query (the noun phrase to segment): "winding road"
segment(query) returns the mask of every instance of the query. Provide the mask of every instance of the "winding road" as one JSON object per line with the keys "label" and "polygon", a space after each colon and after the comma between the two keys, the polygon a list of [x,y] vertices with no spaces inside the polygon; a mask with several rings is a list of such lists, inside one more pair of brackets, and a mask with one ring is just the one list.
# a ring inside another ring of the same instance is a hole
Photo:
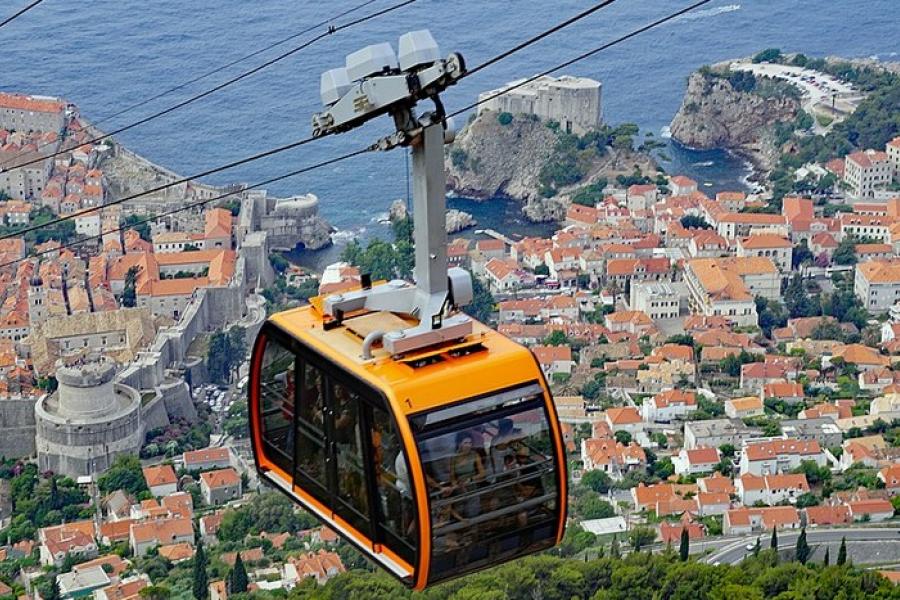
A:
{"label": "winding road", "polygon": [[[867,527],[859,528],[807,529],[807,541],[811,547],[830,545],[832,561],[836,559],[838,547],[843,537],[847,540],[848,552],[856,563],[873,562],[884,562],[892,556],[896,558],[900,544],[900,527]],[[763,532],[758,535],[750,535],[732,541],[712,553],[702,560],[711,564],[735,564],[753,552],[746,547],[754,545],[758,536],[761,540],[761,548],[769,548],[771,533]],[[778,550],[793,550],[801,530],[778,531]],[[869,555],[875,560],[859,560]]]}

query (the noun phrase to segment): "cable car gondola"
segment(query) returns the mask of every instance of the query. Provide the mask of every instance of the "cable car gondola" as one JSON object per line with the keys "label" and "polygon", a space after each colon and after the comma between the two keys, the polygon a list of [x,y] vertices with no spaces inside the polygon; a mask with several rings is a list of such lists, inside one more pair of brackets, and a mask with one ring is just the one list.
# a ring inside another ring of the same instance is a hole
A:
{"label": "cable car gondola", "polygon": [[[533,353],[459,311],[472,297],[471,276],[460,268],[447,269],[443,145],[453,135],[436,94],[466,71],[459,54],[440,61],[431,35],[423,31],[401,36],[399,66],[388,44],[369,47],[348,57],[347,68],[323,74],[322,99],[329,109],[313,118],[317,136],[343,131],[376,115],[391,113],[398,132],[378,142],[381,149],[410,146],[413,163],[415,284],[395,281],[373,286],[365,275],[358,290],[312,298],[310,305],[275,314],[262,326],[253,348],[248,392],[253,453],[260,478],[276,486],[357,547],[364,555],[415,589],[552,547],[563,538],[566,513],[566,467],[562,436],[549,389]],[[411,110],[423,96],[434,100],[435,110],[418,118]]]}

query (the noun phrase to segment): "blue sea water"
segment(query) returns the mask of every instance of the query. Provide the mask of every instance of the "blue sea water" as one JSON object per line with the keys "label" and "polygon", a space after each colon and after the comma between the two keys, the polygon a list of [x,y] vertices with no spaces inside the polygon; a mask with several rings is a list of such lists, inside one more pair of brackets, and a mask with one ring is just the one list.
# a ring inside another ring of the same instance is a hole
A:
{"label": "blue sea water", "polygon": [[[316,2],[289,0],[153,0],[93,0],[86,2],[47,0],[0,31],[3,48],[1,89],[59,96],[77,103],[88,118],[96,121],[126,106],[259,48],[357,4],[359,0]],[[119,140],[154,161],[187,175],[310,135],[310,115],[319,109],[318,83],[321,71],[342,64],[345,55],[369,43],[395,40],[405,31],[429,27],[445,53],[460,51],[472,66],[593,3],[573,0],[419,0],[412,5],[357,27],[342,31],[257,74],[174,113],[120,135]],[[678,109],[688,75],[699,66],[773,47],[819,56],[876,57],[894,61],[900,51],[898,0],[721,0],[565,69],[568,73],[602,80],[604,119],[611,123],[634,122],[658,137]],[[271,186],[273,194],[314,193],[322,199],[322,214],[343,232],[362,237],[387,233],[374,217],[385,212],[392,200],[406,196],[405,158],[401,150],[385,154],[369,154]],[[449,110],[473,102],[479,92],[542,70],[690,4],[687,0],[620,0],[608,8],[464,81],[444,95]],[[212,183],[255,182],[367,145],[391,129],[387,117],[358,130],[217,175]],[[671,145],[664,151],[673,161],[662,164],[669,172],[689,174],[711,191],[740,188],[747,168],[740,160],[721,151],[697,152]],[[151,113],[227,79],[292,46],[286,45],[103,125],[108,130]],[[473,207],[481,225],[501,228],[517,215],[514,207],[496,202]],[[391,5],[397,0],[378,0],[352,17]],[[11,12],[21,2],[4,0],[0,13]],[[472,204],[462,201],[450,203],[464,209]]]}

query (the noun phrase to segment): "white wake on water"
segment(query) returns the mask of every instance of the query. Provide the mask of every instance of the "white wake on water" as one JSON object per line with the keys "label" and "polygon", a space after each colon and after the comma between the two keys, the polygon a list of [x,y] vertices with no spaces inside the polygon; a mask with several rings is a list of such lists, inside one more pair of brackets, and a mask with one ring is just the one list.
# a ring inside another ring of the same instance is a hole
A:
{"label": "white wake on water", "polygon": [[692,13],[685,14],[673,20],[673,22],[678,21],[690,21],[702,19],[726,13],[734,12],[741,9],[741,4],[730,4],[719,7],[714,7],[702,10]]}

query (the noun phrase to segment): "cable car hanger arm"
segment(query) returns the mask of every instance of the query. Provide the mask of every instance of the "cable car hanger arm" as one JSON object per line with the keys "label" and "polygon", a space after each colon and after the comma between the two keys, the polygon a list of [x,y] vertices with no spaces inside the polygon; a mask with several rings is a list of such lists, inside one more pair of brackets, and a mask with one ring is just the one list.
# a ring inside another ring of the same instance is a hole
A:
{"label": "cable car hanger arm", "polygon": [[[393,355],[465,337],[473,332],[472,320],[462,313],[450,315],[450,311],[471,301],[473,288],[470,273],[458,268],[448,269],[447,252],[445,178],[443,145],[453,140],[452,122],[447,121],[439,94],[466,74],[465,64],[461,55],[455,52],[445,59],[440,59],[437,45],[429,32],[423,30],[403,34],[399,44],[399,60],[388,43],[373,45],[348,55],[345,67],[326,71],[321,78],[321,99],[327,110],[312,116],[313,136],[318,137],[347,131],[381,115],[391,114],[397,131],[377,141],[378,148],[385,151],[401,146],[410,146],[413,166],[414,285],[398,280],[373,288],[367,280],[361,290],[326,297],[322,304],[324,313],[334,319],[332,326],[339,325],[347,313],[359,310],[382,311],[411,315],[419,321],[417,325],[400,330],[371,332],[364,341],[362,359],[372,359],[371,346],[378,341]],[[418,101],[428,98],[434,102],[435,109],[418,117],[414,111]]]}

